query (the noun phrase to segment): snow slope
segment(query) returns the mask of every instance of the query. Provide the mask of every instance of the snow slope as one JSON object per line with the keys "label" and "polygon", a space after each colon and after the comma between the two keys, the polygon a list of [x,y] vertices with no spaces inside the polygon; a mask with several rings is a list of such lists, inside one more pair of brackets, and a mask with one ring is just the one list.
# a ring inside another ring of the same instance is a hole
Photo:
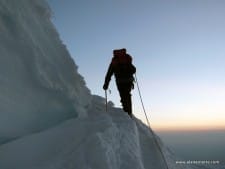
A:
{"label": "snow slope", "polygon": [[[5,144],[0,147],[0,157],[1,161],[0,166],[1,169],[18,169],[22,168],[37,169],[59,169],[63,168],[68,169],[127,169],[131,168],[138,169],[146,169],[150,168],[161,169],[166,168],[161,155],[153,139],[154,136],[150,134],[147,127],[138,120],[133,120],[125,113],[120,109],[110,107],[109,112],[105,112],[103,99],[97,96],[93,96],[92,104],[89,108],[87,118],[76,118],[70,119],[54,127],[35,134],[31,134],[27,136]],[[172,156],[168,155],[167,160],[172,162],[168,164],[173,167]],[[158,140],[162,147],[165,147]]]}
{"label": "snow slope", "polygon": [[85,87],[85,83],[83,79],[77,71],[77,67],[71,58],[66,48],[62,43],[50,20],[51,14],[48,6],[44,0],[0,0],[0,87],[1,91],[0,100],[0,169],[151,169],[165,169],[166,165],[158,148],[155,143],[156,138],[163,151],[170,169],[187,168],[192,166],[180,166],[175,164],[175,158],[156,135],[150,133],[148,128],[137,119],[132,119],[125,113],[121,109],[110,106],[108,112],[105,111],[104,99],[98,96],[91,95],[89,90]]}
{"label": "snow slope", "polygon": [[0,87],[1,91],[0,100],[0,143],[18,137],[50,127],[72,117],[85,116],[86,108],[89,104],[90,96],[89,90],[85,87],[83,78],[77,72],[77,68],[70,56],[66,48],[62,43],[50,20],[50,11],[46,2],[39,0],[19,0],[0,0]]}

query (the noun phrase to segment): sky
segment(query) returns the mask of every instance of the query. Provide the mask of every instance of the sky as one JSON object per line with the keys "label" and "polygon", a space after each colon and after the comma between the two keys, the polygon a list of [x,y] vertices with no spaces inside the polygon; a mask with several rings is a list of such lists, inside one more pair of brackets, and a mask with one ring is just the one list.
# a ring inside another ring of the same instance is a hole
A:
{"label": "sky", "polygon": [[[224,46],[225,42],[225,0],[169,0],[159,0],[155,1],[151,0],[121,0],[75,0],[48,0],[53,13],[52,20],[56,27],[64,44],[66,45],[75,62],[79,66],[78,70],[85,80],[87,87],[91,90],[92,94],[96,94],[104,97],[105,94],[102,88],[107,69],[112,57],[112,53],[113,49],[126,48],[128,52],[133,58],[133,63],[137,69],[137,77],[143,100],[152,128],[157,129],[169,130],[182,129],[212,129],[225,128],[225,65],[225,50]],[[134,115],[145,121],[144,115],[136,86],[132,93]],[[108,99],[113,101],[118,108],[121,104],[113,77],[109,86],[111,93],[108,92]]]}

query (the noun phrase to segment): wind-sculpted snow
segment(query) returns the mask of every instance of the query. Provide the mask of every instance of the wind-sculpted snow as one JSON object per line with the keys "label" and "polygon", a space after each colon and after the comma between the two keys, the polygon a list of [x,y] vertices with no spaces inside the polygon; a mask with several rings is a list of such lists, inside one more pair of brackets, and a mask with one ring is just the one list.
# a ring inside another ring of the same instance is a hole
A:
{"label": "wind-sculpted snow", "polygon": [[50,21],[50,11],[45,1],[41,0],[0,0],[0,87],[1,91],[0,100],[0,143],[6,142],[11,139],[47,128],[72,117],[85,116],[86,108],[90,99],[89,91],[85,86],[83,78],[77,72],[77,68],[70,56],[66,48],[62,43],[57,32]]}
{"label": "wind-sculpted snow", "polygon": [[88,116],[85,118],[76,118],[68,120],[55,127],[36,134],[30,135],[16,140],[0,147],[0,160],[1,158],[0,168],[5,169],[22,169],[26,168],[33,169],[101,169],[147,169],[151,168],[158,169],[165,169],[165,163],[163,163],[162,157],[157,147],[155,146],[153,138],[154,136],[150,134],[146,126],[136,119],[132,120],[129,116],[120,109],[110,107],[107,113],[105,111],[104,106],[99,97],[93,96],[92,104],[88,111]]}

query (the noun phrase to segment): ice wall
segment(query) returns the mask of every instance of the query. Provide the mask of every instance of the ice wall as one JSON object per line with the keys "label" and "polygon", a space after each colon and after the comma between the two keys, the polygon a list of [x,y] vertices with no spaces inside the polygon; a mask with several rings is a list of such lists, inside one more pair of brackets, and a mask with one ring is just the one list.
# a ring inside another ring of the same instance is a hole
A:
{"label": "ice wall", "polygon": [[85,87],[85,83],[82,77],[77,73],[77,67],[71,58],[65,46],[60,39],[58,34],[50,21],[51,13],[46,2],[42,0],[0,0],[0,92],[0,143],[6,142],[7,140],[41,130],[50,127],[71,117],[85,116],[90,98],[90,91]]}

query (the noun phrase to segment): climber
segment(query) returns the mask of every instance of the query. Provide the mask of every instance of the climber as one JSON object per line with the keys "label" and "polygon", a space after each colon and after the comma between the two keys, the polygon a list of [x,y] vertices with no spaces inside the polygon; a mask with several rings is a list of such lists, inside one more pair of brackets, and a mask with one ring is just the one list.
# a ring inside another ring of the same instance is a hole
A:
{"label": "climber", "polygon": [[132,57],[128,54],[126,53],[126,49],[124,48],[122,49],[118,49],[113,51],[113,57],[108,69],[107,73],[105,77],[105,81],[103,87],[104,90],[107,90],[108,88],[109,83],[111,79],[111,77],[114,73],[116,79],[116,83],[120,96],[121,100],[119,101],[122,103],[123,109],[126,112],[132,117],[132,112],[131,91],[134,87],[134,83],[133,85],[134,79],[133,75],[136,71],[136,70],[135,66],[132,63]]}

